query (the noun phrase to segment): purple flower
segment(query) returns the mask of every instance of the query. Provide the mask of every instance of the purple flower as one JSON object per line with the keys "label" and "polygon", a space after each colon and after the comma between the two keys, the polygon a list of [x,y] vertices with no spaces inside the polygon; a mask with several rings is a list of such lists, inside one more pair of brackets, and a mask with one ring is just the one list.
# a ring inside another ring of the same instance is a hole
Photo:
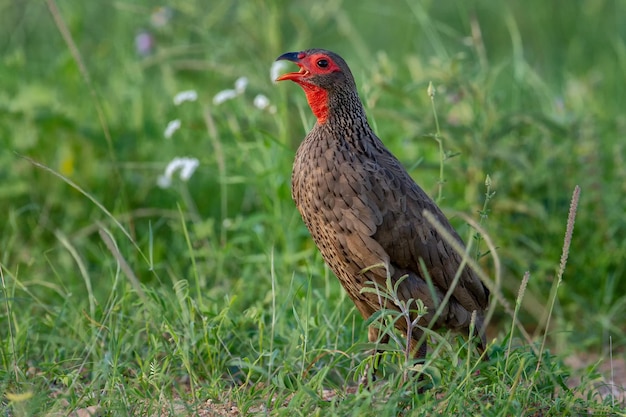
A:
{"label": "purple flower", "polygon": [[153,52],[155,44],[153,36],[149,32],[145,31],[140,31],[136,36],[134,41],[135,45],[136,52],[141,56],[145,56],[149,55]]}

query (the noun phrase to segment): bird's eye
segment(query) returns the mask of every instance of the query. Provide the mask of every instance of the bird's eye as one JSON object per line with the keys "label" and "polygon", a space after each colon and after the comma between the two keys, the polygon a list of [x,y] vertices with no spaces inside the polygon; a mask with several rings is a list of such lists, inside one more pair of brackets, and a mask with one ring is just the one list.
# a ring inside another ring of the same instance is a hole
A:
{"label": "bird's eye", "polygon": [[328,60],[324,59],[319,59],[317,62],[317,66],[321,68],[324,68],[328,67],[329,64]]}

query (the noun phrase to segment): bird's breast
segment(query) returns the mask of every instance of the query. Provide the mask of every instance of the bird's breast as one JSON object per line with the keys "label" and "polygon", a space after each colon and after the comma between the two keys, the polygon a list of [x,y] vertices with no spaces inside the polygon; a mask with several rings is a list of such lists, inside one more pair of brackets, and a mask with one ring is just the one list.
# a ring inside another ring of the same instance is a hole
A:
{"label": "bird's breast", "polygon": [[303,210],[313,210],[323,205],[328,209],[332,209],[332,204],[336,201],[344,200],[349,189],[345,186],[347,178],[355,179],[354,173],[362,170],[363,161],[355,153],[351,151],[344,141],[317,135],[309,134],[302,143],[297,151],[293,167],[292,182],[292,196],[304,217]]}

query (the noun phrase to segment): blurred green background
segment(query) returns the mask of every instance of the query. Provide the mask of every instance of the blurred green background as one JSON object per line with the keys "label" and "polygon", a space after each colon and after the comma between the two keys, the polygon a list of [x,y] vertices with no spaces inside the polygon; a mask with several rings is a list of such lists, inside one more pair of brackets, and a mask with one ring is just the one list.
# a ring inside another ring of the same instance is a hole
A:
{"label": "blurred green background", "polygon": [[[286,52],[321,46],[339,53],[350,63],[374,129],[429,194],[436,195],[439,167],[434,120],[426,88],[431,80],[437,90],[435,101],[446,149],[452,156],[445,161],[444,210],[460,210],[479,220],[488,174],[496,192],[484,223],[504,265],[503,290],[512,301],[525,270],[532,274],[521,315],[529,330],[540,330],[561,254],[570,197],[576,184],[582,189],[573,241],[550,337],[561,348],[572,342],[578,348],[607,346],[609,334],[623,347],[626,310],[626,114],[626,2],[618,0],[525,1],[316,1],[174,1],[159,4],[149,1],[56,2],[89,78],[82,72],[45,1],[0,1],[0,200],[4,221],[0,223],[0,259],[15,321],[19,334],[25,360],[75,339],[69,334],[50,335],[64,323],[70,328],[84,319],[80,314],[64,316],[64,311],[106,312],[105,304],[118,290],[118,263],[98,233],[99,228],[110,230],[123,256],[147,291],[173,292],[177,279],[191,280],[189,291],[201,310],[217,313],[226,306],[267,326],[273,292],[289,291],[284,304],[304,302],[311,292],[333,302],[340,318],[355,312],[326,271],[290,198],[289,183],[294,151],[314,121],[301,91],[291,84],[273,85],[269,71],[275,57]],[[157,187],[157,180],[173,157],[197,157],[200,166],[187,183],[176,178],[170,188]],[[33,164],[29,157],[70,180],[109,210],[131,235],[136,248],[99,206],[58,176]],[[246,92],[220,105],[213,104],[214,95],[232,87],[238,77],[248,77]],[[174,105],[174,94],[187,89],[197,90],[198,101]],[[275,111],[257,109],[252,102],[257,93],[267,96]],[[163,130],[172,119],[181,119],[181,128],[166,140]],[[511,319],[500,312],[494,326],[494,335]],[[465,239],[470,231],[459,218],[452,219]],[[249,321],[245,337],[261,337]],[[8,341],[8,326],[0,326],[0,338]],[[131,316],[137,300],[122,308]],[[489,256],[483,257],[484,267],[493,272]],[[3,323],[9,314],[0,308]]]}

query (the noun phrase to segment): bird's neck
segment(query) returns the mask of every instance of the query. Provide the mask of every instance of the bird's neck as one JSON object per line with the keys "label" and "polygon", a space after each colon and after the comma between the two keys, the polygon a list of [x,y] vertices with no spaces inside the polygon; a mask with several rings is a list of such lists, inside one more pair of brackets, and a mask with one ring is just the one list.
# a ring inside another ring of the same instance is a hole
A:
{"label": "bird's neck", "polygon": [[355,91],[337,91],[328,96],[328,114],[327,118],[335,128],[343,129],[349,131],[363,133],[369,133],[371,132],[362,103],[358,95]]}
{"label": "bird's neck", "polygon": [[321,122],[318,117],[318,122],[313,128],[311,137],[317,141],[321,138],[327,142],[327,146],[337,146],[358,153],[368,153],[378,146],[376,142],[379,141],[369,125],[361,101],[356,93],[349,92],[345,94],[329,94],[329,100],[327,104],[327,115],[325,121]]}
{"label": "bird's neck", "polygon": [[304,91],[310,108],[320,124],[326,123],[329,115],[329,95],[327,90],[315,85],[302,82],[300,85]]}
{"label": "bird's neck", "polygon": [[322,125],[327,123],[330,119],[334,119],[342,125],[347,122],[358,129],[370,130],[364,111],[363,106],[357,93],[350,91],[335,91],[331,93],[327,90],[317,85],[301,82],[300,85],[304,91],[309,105],[319,124]]}

